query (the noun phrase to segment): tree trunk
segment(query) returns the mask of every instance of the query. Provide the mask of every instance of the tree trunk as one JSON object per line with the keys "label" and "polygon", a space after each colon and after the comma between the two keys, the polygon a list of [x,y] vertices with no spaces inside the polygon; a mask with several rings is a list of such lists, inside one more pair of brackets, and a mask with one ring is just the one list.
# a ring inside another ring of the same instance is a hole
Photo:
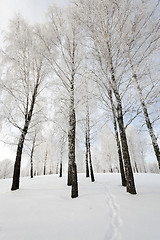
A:
{"label": "tree trunk", "polygon": [[160,170],[160,151],[156,136],[155,136],[151,121],[150,120],[146,104],[145,103],[142,93],[142,91],[139,84],[137,79],[137,75],[135,74],[133,74],[133,76],[135,80],[137,87],[137,88],[139,95],[142,108],[145,119],[146,125],[148,129],[151,139],[153,148],[156,156],[159,168]]}
{"label": "tree trunk", "polygon": [[78,197],[78,186],[77,171],[77,167],[75,162],[74,161],[72,168],[72,186],[71,197],[74,198]]}
{"label": "tree trunk", "polygon": [[110,69],[112,84],[110,84],[114,93],[116,99],[117,105],[117,112],[118,118],[117,118],[119,129],[121,142],[123,158],[125,167],[126,183],[127,192],[131,193],[132,194],[136,194],[136,192],[134,180],[133,173],[131,165],[130,157],[129,153],[128,146],[125,129],[124,126],[123,116],[121,99],[120,96],[117,86],[115,77],[115,73],[113,65],[111,50],[111,49],[108,42],[107,43],[108,51],[109,55],[110,65]]}
{"label": "tree trunk", "polygon": [[71,91],[70,105],[69,118],[69,124],[68,141],[68,145],[69,149],[68,158],[69,159],[68,164],[68,185],[72,184],[71,185],[71,197],[74,198],[78,197],[78,184],[77,173],[77,169],[75,159],[75,140],[76,124],[76,120],[74,104],[74,78],[72,78]]}
{"label": "tree trunk", "polygon": [[69,157],[68,164],[68,179],[67,184],[68,186],[72,186],[72,164],[70,159]]}
{"label": "tree trunk", "polygon": [[92,162],[91,154],[90,139],[90,122],[89,109],[88,100],[87,103],[87,138],[88,142],[87,140],[88,149],[89,159],[90,171],[91,181],[94,182],[95,180],[93,169]]}
{"label": "tree trunk", "polygon": [[139,172],[138,167],[136,161],[134,161],[135,168],[135,172],[139,173],[137,172]]}
{"label": "tree trunk", "polygon": [[[61,146],[61,159],[60,159],[60,166],[59,166],[60,168],[59,168],[59,177],[62,177],[62,157],[63,157],[63,145]],[[63,143],[62,143],[63,144]]]}
{"label": "tree trunk", "polygon": [[22,133],[20,137],[17,149],[16,159],[14,167],[13,180],[11,190],[15,190],[19,189],[20,174],[21,162],[22,152],[25,138],[28,131],[29,126],[32,116],[34,107],[37,94],[39,83],[39,76],[38,74],[36,83],[32,97],[29,113],[28,110],[28,105],[26,109],[27,110],[25,116],[25,122],[24,127],[22,131]]}
{"label": "tree trunk", "polygon": [[44,175],[46,175],[46,170],[47,158],[48,154],[46,150],[44,165],[43,174]]}
{"label": "tree trunk", "polygon": [[[69,128],[70,128],[68,134],[68,150],[69,148],[68,157],[68,179],[67,184],[68,186],[72,186],[72,164],[74,160],[72,160],[72,158],[75,159],[75,148],[74,150],[75,145],[71,147],[72,142],[71,139],[72,141],[71,137],[72,139],[71,132],[71,127],[70,125],[72,125],[71,120],[69,120]],[[72,117],[70,116],[69,116],[70,118]]]}
{"label": "tree trunk", "polygon": [[19,189],[20,176],[21,160],[23,147],[26,133],[24,132],[23,131],[20,137],[17,149],[16,160],[14,166],[13,180],[11,189],[12,191],[15,190]]}
{"label": "tree trunk", "polygon": [[33,163],[33,156],[35,145],[36,135],[36,131],[33,139],[31,154],[30,161],[31,166],[29,167],[31,167],[30,170],[30,177],[33,178],[34,176]]}
{"label": "tree trunk", "polygon": [[46,166],[44,164],[43,175],[46,175]]}
{"label": "tree trunk", "polygon": [[58,169],[59,165],[57,161],[56,170],[56,174],[58,174]]}
{"label": "tree trunk", "polygon": [[93,169],[91,157],[90,143],[91,142],[88,143],[89,147],[88,145],[89,149],[89,157],[90,169],[91,181],[94,182],[95,182],[95,179]]}
{"label": "tree trunk", "polygon": [[33,156],[31,156],[31,163],[30,176],[32,179],[34,177],[33,170]]}
{"label": "tree trunk", "polygon": [[71,187],[72,185],[71,197],[74,198],[78,197],[78,190],[77,173],[77,169],[75,161],[75,135],[76,125],[75,110],[73,108],[71,109],[70,122],[69,139],[69,162],[71,162],[70,170],[71,178]]}
{"label": "tree trunk", "polygon": [[70,183],[72,187],[71,196],[73,198],[78,197],[78,190],[77,173],[77,169],[75,161],[75,132],[76,124],[75,113],[74,109],[71,109],[70,116],[69,127],[70,127],[68,136],[69,144],[69,164],[68,171],[69,169],[68,176],[68,183]]}
{"label": "tree trunk", "polygon": [[134,181],[133,173],[131,165],[130,157],[129,153],[127,140],[125,131],[123,119],[122,108],[120,101],[119,99],[117,108],[118,116],[118,122],[120,134],[121,141],[122,147],[122,152],[125,166],[126,182],[127,192],[131,193],[132,194],[136,194],[136,191]]}
{"label": "tree trunk", "polygon": [[62,174],[63,170],[62,172],[63,168],[63,163],[62,165],[63,155],[65,142],[65,138],[63,134],[63,137],[61,139],[61,144],[60,157],[60,164],[59,173],[59,177],[62,177]]}
{"label": "tree trunk", "polygon": [[115,136],[117,147],[118,154],[119,160],[119,164],[120,168],[121,178],[122,186],[126,186],[126,179],[125,174],[123,161],[122,156],[121,147],[119,137],[117,125],[116,117],[113,101],[112,96],[112,92],[110,89],[109,94],[109,96],[111,104],[112,112],[113,116],[113,120],[114,126]]}
{"label": "tree trunk", "polygon": [[59,177],[62,177],[62,160],[60,163],[60,170]]}
{"label": "tree trunk", "polygon": [[88,134],[87,125],[86,128],[86,137],[85,141],[86,153],[86,176],[88,179],[89,175],[89,168],[88,157],[89,153],[88,142]]}

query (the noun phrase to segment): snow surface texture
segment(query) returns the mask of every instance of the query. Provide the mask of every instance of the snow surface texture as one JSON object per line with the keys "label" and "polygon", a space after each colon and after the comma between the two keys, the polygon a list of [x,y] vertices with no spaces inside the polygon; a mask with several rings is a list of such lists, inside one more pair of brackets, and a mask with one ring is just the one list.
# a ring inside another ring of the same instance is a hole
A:
{"label": "snow surface texture", "polygon": [[120,186],[120,178],[119,174],[96,174],[96,183],[91,183],[83,174],[79,174],[79,197],[75,199],[70,199],[70,187],[66,187],[66,177],[60,178],[56,175],[45,176],[37,177],[33,179],[26,178],[22,178],[21,183],[21,190],[10,192],[11,179],[5,180],[0,180],[0,240],[65,240],[155,240],[160,240],[160,234],[159,228],[160,216],[160,175],[152,174],[136,174],[135,178],[138,194],[133,196],[125,192],[125,188]]}

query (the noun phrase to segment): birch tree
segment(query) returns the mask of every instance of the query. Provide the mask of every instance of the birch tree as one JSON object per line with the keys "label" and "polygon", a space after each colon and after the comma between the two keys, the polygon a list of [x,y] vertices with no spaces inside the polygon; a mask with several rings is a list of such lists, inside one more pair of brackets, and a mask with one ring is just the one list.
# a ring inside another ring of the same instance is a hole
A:
{"label": "birch tree", "polygon": [[10,100],[6,107],[6,113],[8,110],[8,119],[13,125],[19,129],[20,133],[19,142],[18,140],[16,158],[14,168],[13,180],[11,190],[19,189],[20,173],[22,154],[25,139],[29,129],[32,120],[36,114],[34,110],[39,98],[38,98],[45,85],[45,80],[49,70],[47,63],[42,53],[46,50],[37,38],[35,32],[35,28],[26,23],[24,19],[20,16],[16,16],[10,23],[9,29],[5,36],[5,49],[3,50],[3,54],[5,65],[3,78],[5,91]]}
{"label": "birch tree", "polygon": [[[153,126],[149,108],[157,101],[159,101],[159,95],[156,90],[159,86],[159,80],[156,75],[153,79],[150,72],[150,69],[153,73],[153,69],[157,70],[155,67],[156,59],[152,65],[153,59],[157,58],[157,62],[158,60],[157,53],[159,52],[160,38],[159,32],[160,30],[160,19],[159,15],[160,3],[159,1],[147,2],[141,1],[139,2],[135,1],[131,6],[133,10],[132,12],[132,16],[125,24],[128,31],[127,35],[129,36],[129,39],[126,35],[123,39],[124,43],[124,47],[126,52],[125,56],[128,60],[130,66],[130,70],[132,75],[133,82],[137,90],[146,125],[150,136],[159,167],[160,169],[160,151],[156,135]],[[141,9],[145,9],[142,13]]]}
{"label": "birch tree", "polygon": [[92,162],[91,149],[91,142],[90,127],[90,116],[89,103],[87,98],[86,107],[86,144],[85,142],[86,146],[86,177],[89,177],[89,170],[90,168],[90,173],[91,181],[94,182],[95,180],[93,168]]}
{"label": "birch tree", "polygon": [[[49,24],[50,30],[57,38],[57,47],[59,55],[58,61],[55,61],[53,54],[49,60],[52,66],[55,73],[61,82],[62,85],[67,93],[68,109],[68,182],[67,185],[72,186],[71,197],[74,198],[78,196],[78,190],[77,169],[75,157],[75,151],[76,129],[76,112],[75,105],[76,107],[75,97],[75,93],[77,85],[78,73],[80,69],[82,60],[82,54],[80,51],[80,35],[78,27],[75,24],[72,18],[72,11],[65,12],[60,9],[54,7],[50,9],[48,14],[49,18]],[[65,21],[67,18],[67,22]]]}
{"label": "birch tree", "polygon": [[[81,21],[80,21],[85,27],[89,37],[92,41],[95,54],[94,54],[98,60],[97,62],[100,66],[102,70],[109,87],[112,89],[116,102],[117,118],[119,129],[122,148],[122,152],[124,161],[126,177],[126,182],[127,192],[132,194],[136,194],[136,192],[130,158],[127,141],[125,130],[123,115],[123,107],[122,100],[120,92],[120,86],[122,86],[122,78],[124,78],[124,73],[126,69],[126,64],[123,60],[121,56],[120,47],[117,43],[117,32],[118,34],[118,38],[120,38],[124,28],[117,29],[119,18],[118,19],[119,14],[122,18],[123,8],[126,2],[121,5],[123,6],[118,5],[116,0],[113,4],[109,1],[101,1],[97,3],[93,0],[90,1],[80,1],[76,3],[80,11],[79,17]],[[123,15],[123,20],[125,17]],[[121,66],[125,66],[122,68]]]}

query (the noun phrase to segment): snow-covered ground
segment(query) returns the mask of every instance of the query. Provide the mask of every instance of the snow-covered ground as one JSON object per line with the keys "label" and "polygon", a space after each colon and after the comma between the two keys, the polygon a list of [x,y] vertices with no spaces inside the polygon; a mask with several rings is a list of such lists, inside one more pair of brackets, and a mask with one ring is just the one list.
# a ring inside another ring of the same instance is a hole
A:
{"label": "snow-covered ground", "polygon": [[78,240],[160,240],[160,234],[159,226],[160,222],[160,175],[152,174],[136,174],[135,177],[138,195],[131,195],[125,192],[125,188],[120,186],[120,178],[119,174],[96,174],[96,183],[91,183],[83,174],[79,174],[79,197],[75,199],[70,199],[70,187],[66,187],[66,177],[60,178],[56,175],[43,176],[32,179],[26,178],[21,178],[21,187],[19,191],[10,192],[11,179],[5,180],[0,180],[0,240]]}

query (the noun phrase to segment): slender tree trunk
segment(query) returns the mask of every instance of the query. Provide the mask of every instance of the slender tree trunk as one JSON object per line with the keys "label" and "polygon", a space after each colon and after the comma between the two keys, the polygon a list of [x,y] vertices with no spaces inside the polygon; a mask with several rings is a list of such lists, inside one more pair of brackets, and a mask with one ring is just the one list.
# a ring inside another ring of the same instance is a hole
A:
{"label": "slender tree trunk", "polygon": [[88,179],[89,175],[89,168],[88,157],[89,153],[88,142],[88,135],[87,124],[86,127],[86,136],[85,140],[86,154],[86,176]]}
{"label": "slender tree trunk", "polygon": [[59,168],[60,166],[59,171],[59,177],[62,177],[63,169],[63,164],[61,163],[63,163],[62,159],[63,161],[63,156],[65,141],[65,139],[64,134],[61,140],[61,145],[60,158],[60,164]]}
{"label": "slender tree trunk", "polygon": [[36,131],[33,139],[31,154],[30,161],[31,166],[29,167],[31,167],[30,170],[30,177],[33,178],[34,176],[33,162],[33,155],[35,147],[36,133]]}
{"label": "slender tree trunk", "polygon": [[25,138],[28,131],[29,126],[32,116],[34,107],[37,94],[39,83],[39,74],[37,77],[36,85],[34,89],[34,91],[32,97],[31,104],[29,112],[28,111],[28,105],[27,105],[25,117],[25,122],[24,127],[22,131],[22,133],[20,137],[17,149],[16,159],[14,167],[13,180],[11,190],[15,190],[19,189],[20,173],[21,164],[22,152]]}
{"label": "slender tree trunk", "polygon": [[87,102],[87,131],[88,129],[87,134],[87,138],[88,142],[87,140],[88,149],[89,159],[90,171],[91,181],[94,182],[95,180],[93,169],[92,162],[91,154],[90,139],[90,122],[89,109],[88,100]]}
{"label": "slender tree trunk", "polygon": [[75,132],[71,129],[73,128],[71,120],[71,115],[68,117],[70,118],[69,121],[69,125],[68,140],[68,150],[69,148],[68,155],[68,179],[67,184],[68,186],[72,186],[72,164],[74,160],[71,159],[75,159],[75,147],[74,143],[72,147],[71,148],[72,142],[72,140],[71,142],[73,136],[72,136],[74,133]]}
{"label": "slender tree trunk", "polygon": [[117,103],[117,113],[118,117],[117,118],[119,129],[121,142],[123,158],[125,167],[126,184],[127,192],[128,192],[132,194],[136,194],[136,190],[134,180],[133,173],[131,165],[130,157],[128,147],[127,139],[125,130],[124,125],[123,116],[121,99],[119,93],[116,82],[115,75],[112,58],[111,49],[108,42],[107,43],[108,51],[110,59],[110,70],[112,83],[111,86],[115,96]]}
{"label": "slender tree trunk", "polygon": [[120,101],[119,100],[117,108],[118,116],[118,122],[120,134],[121,141],[122,147],[122,152],[125,166],[126,182],[127,192],[128,192],[132,194],[136,194],[136,189],[135,187],[133,173],[131,165],[130,157],[129,153],[127,140],[125,131],[123,119],[122,108]]}
{"label": "slender tree trunk", "polygon": [[159,168],[160,170],[160,151],[156,136],[155,136],[151,121],[150,120],[146,104],[145,103],[142,93],[142,91],[139,84],[137,79],[137,75],[135,74],[133,74],[133,77],[136,83],[138,92],[143,112],[147,128],[148,128],[148,131],[150,135],[153,147],[157,160]]}
{"label": "slender tree trunk", "polygon": [[89,157],[90,169],[91,181],[94,182],[95,182],[94,172],[93,169],[91,155],[90,143],[90,141],[88,144],[89,146]]}
{"label": "slender tree trunk", "polygon": [[109,92],[109,96],[111,104],[112,109],[113,119],[114,126],[115,136],[117,147],[118,154],[119,158],[119,162],[121,177],[122,186],[126,186],[126,179],[125,174],[123,161],[122,156],[121,147],[119,137],[117,125],[116,116],[113,102],[112,95],[112,91],[110,90]]}
{"label": "slender tree trunk", "polygon": [[62,177],[62,164],[63,150],[63,144],[62,142],[61,151],[61,155],[60,164],[59,173],[59,177]]}
{"label": "slender tree trunk", "polygon": [[20,137],[17,149],[16,160],[14,166],[13,180],[11,189],[12,191],[15,190],[19,189],[20,177],[20,176],[21,160],[23,147],[25,138],[26,132],[22,132],[21,136]]}
{"label": "slender tree trunk", "polygon": [[[121,148],[120,143],[118,132],[117,127],[116,125],[115,134],[116,139],[118,154],[119,158],[119,162],[121,177],[122,186],[126,186],[126,179],[124,167],[122,156]],[[116,122],[115,124],[117,125]]]}
{"label": "slender tree trunk", "polygon": [[[32,179],[34,177],[33,170],[33,155],[31,155],[31,163],[30,176]],[[31,152],[31,154],[32,154],[32,153]]]}
{"label": "slender tree trunk", "polygon": [[71,140],[70,151],[72,162],[72,188],[71,197],[74,198],[78,197],[78,188],[77,171],[77,167],[75,161],[75,132],[76,124],[75,111],[73,110],[71,118],[72,120],[71,119],[72,124],[71,133]]}
{"label": "slender tree trunk", "polygon": [[72,163],[70,162],[70,158],[68,161],[68,179],[67,184],[68,186],[72,186]]}
{"label": "slender tree trunk", "polygon": [[72,168],[72,186],[71,197],[74,198],[78,197],[78,186],[77,171],[77,167],[75,162],[74,161]]}
{"label": "slender tree trunk", "polygon": [[135,168],[135,172],[139,173],[137,172],[139,172],[138,167],[136,161],[134,161]]}
{"label": "slender tree trunk", "polygon": [[75,142],[76,124],[76,120],[74,102],[74,77],[72,77],[71,88],[71,96],[70,103],[69,120],[69,126],[68,139],[68,143],[69,151],[68,156],[69,160],[68,165],[68,185],[72,184],[71,185],[71,197],[74,198],[78,197],[78,185],[77,172],[77,168],[75,160]]}
{"label": "slender tree trunk", "polygon": [[59,177],[62,177],[62,160],[60,163],[60,170]]}
{"label": "slender tree trunk", "polygon": [[46,175],[46,168],[47,160],[48,152],[46,151],[44,164],[43,175]]}
{"label": "slender tree trunk", "polygon": [[43,175],[46,175],[46,166],[44,164]]}
{"label": "slender tree trunk", "polygon": [[75,132],[76,124],[75,113],[74,109],[71,109],[70,122],[70,128],[68,136],[69,140],[69,162],[71,165],[69,164],[69,170],[71,185],[72,186],[71,197],[74,198],[78,197],[78,188],[77,173],[77,169],[75,161]]}
{"label": "slender tree trunk", "polygon": [[56,170],[56,174],[58,174],[58,170],[59,164],[57,161]]}

